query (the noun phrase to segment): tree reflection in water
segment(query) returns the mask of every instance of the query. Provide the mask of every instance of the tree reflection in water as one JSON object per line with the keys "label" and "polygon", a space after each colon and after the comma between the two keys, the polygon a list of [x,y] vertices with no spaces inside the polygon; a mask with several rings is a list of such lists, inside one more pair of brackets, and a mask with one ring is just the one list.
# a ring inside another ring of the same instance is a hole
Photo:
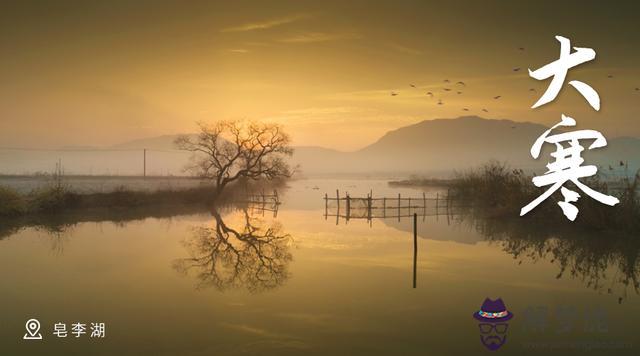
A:
{"label": "tree reflection in water", "polygon": [[284,284],[289,277],[288,265],[292,259],[292,255],[289,250],[291,239],[290,235],[282,232],[282,226],[277,222],[266,224],[262,220],[252,217],[245,208],[242,212],[242,226],[236,229],[229,226],[225,223],[218,211],[212,213],[215,220],[215,227],[201,226],[194,227],[192,236],[185,240],[184,244],[191,256],[174,262],[174,267],[177,271],[187,274],[193,272],[198,280],[197,289],[213,287],[221,291],[232,289],[245,288],[251,292],[259,292],[276,288]]}
{"label": "tree reflection in water", "polygon": [[559,279],[568,274],[573,278],[581,279],[587,286],[603,293],[617,294],[619,303],[626,299],[629,291],[640,294],[640,262],[639,258],[640,248],[640,237],[626,234],[582,229],[578,226],[569,223],[561,225],[550,225],[533,218],[500,219],[481,217],[474,213],[468,212],[458,217],[460,223],[469,223],[489,241],[500,245],[504,251],[512,255],[521,263],[525,260],[533,261],[546,260],[559,265],[560,269],[555,278]]}

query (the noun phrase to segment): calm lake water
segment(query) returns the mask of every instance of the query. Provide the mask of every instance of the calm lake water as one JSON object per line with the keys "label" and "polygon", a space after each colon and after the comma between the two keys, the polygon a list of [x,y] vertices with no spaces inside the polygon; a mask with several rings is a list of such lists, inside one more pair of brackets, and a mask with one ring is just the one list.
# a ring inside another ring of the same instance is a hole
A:
{"label": "calm lake water", "polygon": [[[501,298],[515,317],[508,322],[507,341],[497,352],[503,354],[585,354],[640,354],[640,300],[634,286],[639,270],[637,243],[584,236],[558,236],[548,240],[544,225],[528,228],[525,221],[513,224],[431,216],[418,218],[417,288],[413,288],[413,243],[411,219],[384,219],[339,221],[324,217],[324,193],[334,196],[336,188],[362,197],[372,189],[375,196],[422,196],[422,191],[388,187],[384,181],[304,180],[290,183],[278,213],[226,209],[219,212],[160,219],[150,218],[123,223],[85,222],[63,228],[26,228],[6,234],[0,241],[0,275],[3,285],[0,302],[3,307],[0,329],[1,355],[468,355],[487,351],[481,342],[478,322],[472,316],[487,298]],[[106,323],[105,339],[71,335],[71,323]],[[27,319],[39,319],[43,340],[23,340]],[[68,338],[56,338],[52,333],[57,322],[67,324]]]}

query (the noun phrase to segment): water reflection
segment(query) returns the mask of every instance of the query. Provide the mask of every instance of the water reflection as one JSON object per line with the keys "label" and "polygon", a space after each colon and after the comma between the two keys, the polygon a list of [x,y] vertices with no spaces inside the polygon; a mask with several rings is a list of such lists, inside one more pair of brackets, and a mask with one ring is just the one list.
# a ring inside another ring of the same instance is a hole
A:
{"label": "water reflection", "polygon": [[559,279],[566,275],[582,280],[587,286],[600,292],[617,295],[619,304],[627,298],[629,292],[640,294],[640,238],[626,234],[579,229],[569,223],[559,226],[549,226],[532,218],[523,223],[523,219],[500,219],[480,217],[475,212],[457,216],[457,222],[470,225],[488,241],[500,245],[504,251],[510,254],[521,263],[525,261],[536,262],[544,259],[557,264],[560,270],[555,278]]}
{"label": "water reflection", "polygon": [[[424,203],[415,207],[409,202],[410,207],[400,208],[400,198],[396,202],[397,214],[386,214],[390,204],[385,204],[386,200],[366,198],[362,199],[346,198],[348,207],[351,199],[351,209],[341,216],[339,206],[335,203],[333,207],[334,215],[329,214],[330,207],[328,203],[331,199],[325,196],[325,204],[324,217],[340,216],[346,220],[353,219],[366,219],[372,226],[372,217],[382,221],[388,226],[434,240],[450,240],[463,243],[475,243],[482,240],[501,246],[502,250],[519,260],[519,265],[524,262],[535,263],[543,259],[559,266],[559,271],[555,277],[559,280],[564,276],[580,280],[588,287],[600,292],[617,296],[619,304],[626,300],[630,293],[640,294],[640,240],[637,236],[605,230],[585,229],[574,223],[553,224],[546,223],[535,216],[507,218],[495,218],[463,202],[453,202],[454,209],[436,209],[425,196],[413,200]],[[411,209],[423,216],[421,224],[411,223],[412,219],[402,220],[403,217],[412,216]],[[446,215],[446,224],[438,223],[438,215]],[[414,239],[414,270],[417,250],[416,243]],[[352,204],[359,201],[363,201],[364,208]],[[373,200],[382,201],[381,206],[372,205]],[[435,216],[433,220],[425,222],[425,216]],[[382,212],[372,216],[375,209]],[[414,272],[414,289],[416,276]]]}
{"label": "water reflection", "polygon": [[191,236],[184,241],[185,248],[189,251],[190,257],[174,261],[174,268],[178,271],[185,274],[194,273],[198,282],[196,288],[203,288],[212,287],[222,291],[233,289],[244,288],[251,292],[260,292],[276,288],[284,284],[290,276],[288,266],[292,259],[290,251],[291,236],[283,232],[281,224],[277,222],[268,223],[251,215],[247,209],[241,209],[241,223],[235,227],[229,226],[223,219],[220,212],[216,210],[212,212],[214,226],[197,226],[193,227]]}
{"label": "water reflection", "polygon": [[50,242],[52,253],[59,255],[63,255],[65,244],[73,233],[74,228],[77,224],[77,222],[69,221],[65,221],[53,218],[51,219],[42,219],[37,222],[39,223],[29,223],[19,220],[10,220],[0,222],[0,240],[10,237],[17,234],[21,231],[28,228],[33,228],[33,230],[44,235]]}
{"label": "water reflection", "polygon": [[59,224],[52,225],[34,227],[36,231],[44,233],[45,235],[49,237],[51,249],[55,254],[60,255],[64,254],[64,249],[65,245],[72,235],[75,225]]}
{"label": "water reflection", "polygon": [[138,207],[127,209],[120,209],[116,208],[110,209],[104,208],[70,212],[69,213],[47,214],[4,219],[0,220],[0,240],[7,238],[16,234],[24,229],[32,228],[50,235],[54,236],[60,233],[68,232],[71,228],[84,223],[93,223],[110,222],[120,227],[125,227],[128,223],[136,221],[142,221],[149,218],[166,219],[170,219],[179,216],[185,216],[209,212],[209,207],[199,204],[193,205],[160,206],[148,207]]}
{"label": "water reflection", "polygon": [[[417,235],[431,240],[452,241],[473,245],[482,240],[487,240],[523,263],[532,263],[547,259],[558,266],[557,278],[574,278],[583,281],[585,285],[600,292],[610,294],[622,302],[632,294],[640,294],[640,241],[639,237],[602,231],[584,230],[570,223],[552,226],[531,217],[508,219],[493,219],[470,208],[446,211],[447,217],[420,219],[416,229]],[[281,225],[269,218],[259,219],[254,216],[271,215],[271,211],[245,205],[246,209],[227,214],[217,211],[212,214],[211,224],[194,227],[184,243],[189,256],[174,262],[178,271],[195,274],[198,288],[212,287],[222,291],[237,288],[257,292],[272,289],[285,284],[289,277],[288,266],[292,259],[290,235],[282,231]],[[178,206],[121,210],[107,209],[52,216],[44,216],[0,221],[0,240],[18,234],[23,230],[33,229],[50,238],[52,249],[60,255],[71,236],[79,235],[72,230],[77,227],[82,231],[86,223],[107,221],[124,228],[132,222],[155,218],[165,220],[180,215],[188,216],[210,212],[204,206]],[[393,219],[382,219],[383,225],[406,231],[408,239],[414,229],[410,219],[400,221]],[[287,192],[286,204],[301,202],[294,187]],[[171,256],[161,263],[165,267],[177,258],[183,257],[184,249]],[[348,231],[332,225],[327,231],[348,237]],[[318,197],[309,199],[320,212],[320,194],[313,190]],[[305,225],[318,212],[300,215]],[[305,226],[295,234],[302,236],[308,232],[309,227]],[[419,251],[414,247],[414,261]],[[407,239],[406,246],[410,248],[411,241]],[[394,191],[385,193],[395,196]],[[288,219],[287,224],[296,225]],[[450,217],[452,225],[447,224]],[[103,225],[97,224],[96,230]],[[290,205],[285,206],[291,211]]]}

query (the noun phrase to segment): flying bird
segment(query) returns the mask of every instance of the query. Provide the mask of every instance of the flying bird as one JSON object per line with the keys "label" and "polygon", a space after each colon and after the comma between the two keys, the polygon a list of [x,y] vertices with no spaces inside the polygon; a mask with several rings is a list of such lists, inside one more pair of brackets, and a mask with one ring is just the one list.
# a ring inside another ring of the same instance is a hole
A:
{"label": "flying bird", "polygon": [[443,88],[443,90],[449,92],[447,91],[451,91],[451,89],[449,88]]}
{"label": "flying bird", "polygon": [[523,47],[519,47],[518,50],[523,51],[526,49]]}
{"label": "flying bird", "polygon": [[534,92],[536,91],[534,88],[530,88],[529,91]]}
{"label": "flying bird", "polygon": [[514,73],[515,72],[520,71],[521,68],[519,67],[515,67],[517,68],[513,68]]}
{"label": "flying bird", "polygon": [[457,91],[457,94],[462,94],[462,92],[461,91]]}
{"label": "flying bird", "polygon": [[638,86],[637,88],[636,86],[635,91],[640,91],[640,89]]}
{"label": "flying bird", "polygon": [[455,83],[463,86],[467,86],[466,85],[464,82],[460,81],[457,81],[459,82]]}
{"label": "flying bird", "polygon": [[623,161],[620,161],[619,164],[620,166],[624,166],[625,165]]}
{"label": "flying bird", "polygon": [[516,129],[516,126],[511,126],[511,129]]}
{"label": "flying bird", "polygon": [[411,87],[415,88],[416,87],[415,84],[410,84]]}
{"label": "flying bird", "polygon": [[609,169],[610,171],[614,169],[613,168],[610,164],[609,166]]}
{"label": "flying bird", "polygon": [[494,99],[496,99],[496,100],[501,98],[501,95],[497,95],[499,96],[495,96]]}
{"label": "flying bird", "polygon": [[464,108],[461,110],[465,111],[469,111],[469,109],[468,108]]}
{"label": "flying bird", "polygon": [[441,99],[438,99],[438,103],[436,104],[440,105],[443,105],[444,104]]}
{"label": "flying bird", "polygon": [[398,94],[399,93],[393,92],[391,92],[391,96],[397,96]]}
{"label": "flying bird", "polygon": [[431,98],[433,97],[433,93],[432,92],[428,92],[425,94]]}
{"label": "flying bird", "polygon": [[483,112],[487,112],[488,114],[488,110],[484,108],[482,110]]}
{"label": "flying bird", "polygon": [[610,78],[613,78],[613,75],[610,74],[606,77]]}
{"label": "flying bird", "polygon": [[447,78],[446,80],[445,78],[444,83],[450,83],[450,82]]}

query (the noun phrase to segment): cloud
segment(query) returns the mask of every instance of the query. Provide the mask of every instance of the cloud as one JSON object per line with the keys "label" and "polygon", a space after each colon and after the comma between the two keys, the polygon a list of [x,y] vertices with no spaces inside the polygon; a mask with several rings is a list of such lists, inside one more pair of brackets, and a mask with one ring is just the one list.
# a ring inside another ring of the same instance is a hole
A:
{"label": "cloud", "polygon": [[[389,114],[385,111],[376,108],[350,107],[314,107],[314,108],[287,110],[272,116],[262,117],[261,119],[267,122],[281,123],[289,127],[306,128],[310,126],[319,125],[328,127],[338,125],[367,125],[369,129],[382,126],[387,127],[389,122],[400,123],[409,122],[413,122],[420,117],[409,114]],[[322,248],[343,249],[346,247],[339,244],[329,246],[325,243]]]}
{"label": "cloud", "polygon": [[419,55],[423,53],[423,52],[424,51],[413,48],[394,43],[389,44],[389,46],[393,49],[399,52],[400,52],[413,55]]}
{"label": "cloud", "polygon": [[240,48],[236,49],[227,49],[223,51],[229,53],[241,54],[245,54],[250,52],[250,50],[245,49],[241,49]]}
{"label": "cloud", "polygon": [[278,338],[282,336],[282,335],[268,331],[264,329],[259,328],[244,324],[219,323],[224,327],[245,333],[265,337],[269,337]]}
{"label": "cloud", "polygon": [[356,114],[360,117],[366,114],[372,115],[377,111],[369,108],[349,107],[313,107],[311,108],[298,109],[281,111],[279,114],[273,116],[263,117],[264,120],[276,122],[282,122],[291,125],[300,125],[324,123],[343,123],[352,120],[353,115]]}
{"label": "cloud", "polygon": [[313,108],[296,109],[283,111],[282,113],[286,115],[306,116],[311,115],[317,115],[340,114],[345,114],[360,113],[369,112],[373,109],[354,107],[311,107]]}
{"label": "cloud", "polygon": [[362,36],[356,33],[333,33],[311,32],[307,32],[278,40],[278,42],[287,43],[311,43],[331,41],[340,40],[360,39]]}
{"label": "cloud", "polygon": [[290,16],[276,19],[260,21],[258,22],[247,23],[237,26],[222,29],[220,32],[242,32],[267,29],[287,24],[298,21],[305,18],[309,17],[309,15],[303,14],[296,14]]}
{"label": "cloud", "polygon": [[[344,101],[366,101],[399,102],[403,102],[407,100],[423,99],[427,98],[423,90],[427,90],[429,88],[438,88],[438,85],[427,86],[419,85],[420,90],[408,90],[405,88],[394,88],[382,89],[364,90],[348,92],[343,92],[325,95],[322,96],[321,99]],[[397,96],[391,96],[392,92],[400,94]]]}

